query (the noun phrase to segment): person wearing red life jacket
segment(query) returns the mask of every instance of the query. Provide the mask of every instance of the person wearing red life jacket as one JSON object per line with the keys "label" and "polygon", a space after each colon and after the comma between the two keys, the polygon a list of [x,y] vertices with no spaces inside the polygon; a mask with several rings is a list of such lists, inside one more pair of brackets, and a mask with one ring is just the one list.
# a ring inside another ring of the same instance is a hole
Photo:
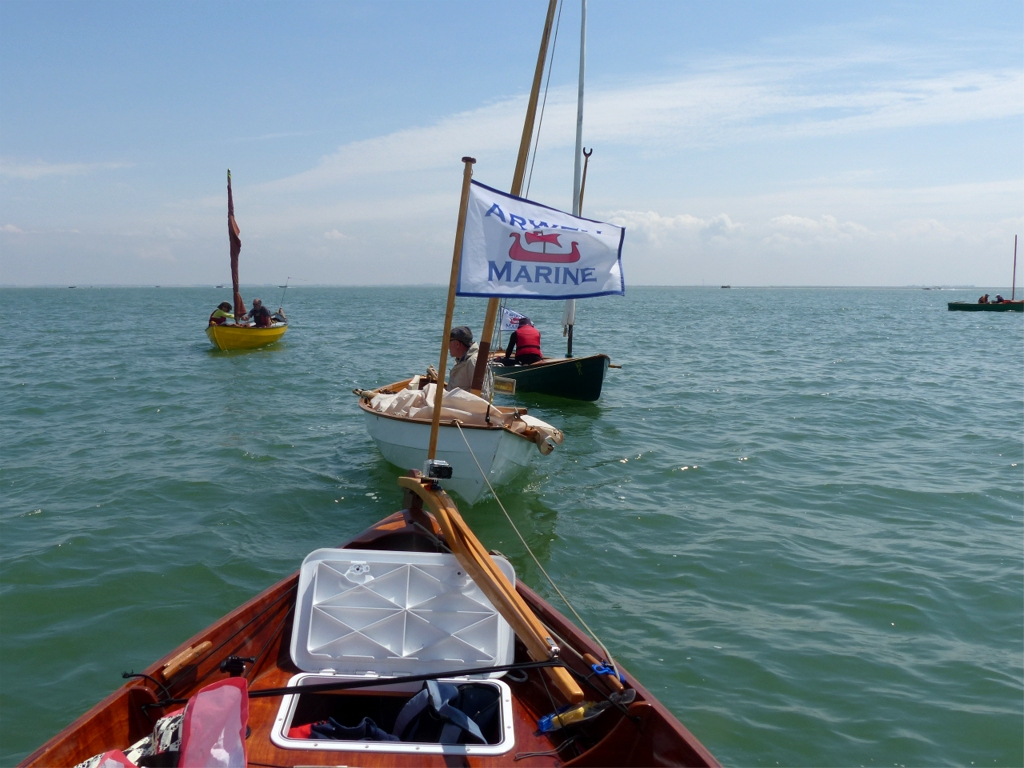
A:
{"label": "person wearing red life jacket", "polygon": [[505,351],[505,365],[511,364],[513,349],[515,350],[514,364],[523,365],[529,365],[542,359],[541,342],[541,335],[528,317],[521,317],[517,329],[511,334],[508,345]]}
{"label": "person wearing red life jacket", "polygon": [[230,311],[232,306],[227,302],[221,302],[215,310],[211,314],[209,320],[209,325],[221,325],[225,324],[226,320],[230,319],[234,320],[234,316]]}

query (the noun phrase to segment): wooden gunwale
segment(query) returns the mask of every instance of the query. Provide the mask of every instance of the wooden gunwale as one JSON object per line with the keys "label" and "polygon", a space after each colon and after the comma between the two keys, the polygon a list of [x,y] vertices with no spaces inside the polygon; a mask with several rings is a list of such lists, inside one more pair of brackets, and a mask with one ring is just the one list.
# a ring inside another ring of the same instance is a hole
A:
{"label": "wooden gunwale", "polygon": [[[361,396],[359,400],[359,406],[366,413],[381,417],[403,422],[431,425],[432,418],[416,418],[378,412],[371,408],[367,397]],[[512,434],[530,442],[534,440],[501,424],[482,424],[464,423],[460,421],[459,425],[464,429],[489,430],[506,430]],[[391,384],[369,391],[375,394],[395,394],[405,389],[412,379],[408,379]],[[527,414],[527,409],[492,405],[491,409],[504,415]],[[440,423],[440,426],[454,427],[456,420]]]}
{"label": "wooden gunwale", "polygon": [[[227,674],[219,671],[219,662],[229,655],[257,656],[257,662],[245,673],[252,690],[282,686],[298,671],[289,658],[291,619],[298,572],[278,582],[164,656],[144,671],[165,684],[175,698],[185,698]],[[514,765],[719,765],[701,743],[624,669],[625,681],[638,692],[626,718],[612,707],[593,721],[577,726],[574,731],[589,748],[574,756],[571,747],[558,754],[535,755],[516,761]],[[517,754],[552,751],[563,742],[563,731],[546,737],[535,733],[537,718],[551,711],[549,695],[539,682],[541,675],[530,675],[526,683],[513,682],[513,716],[516,742],[512,752],[495,756],[479,756],[285,750],[272,745],[269,736],[281,700],[274,698],[250,699],[249,766],[325,765],[399,766],[510,765]],[[26,758],[21,766],[71,766],[108,749],[126,748],[150,731],[151,721],[180,709],[182,704],[143,710],[141,704],[154,704],[162,692],[146,679],[133,679],[112,693]],[[406,509],[389,516],[349,541],[344,547],[433,551],[443,545],[437,521],[421,510]],[[534,591],[518,581],[516,591],[554,633],[574,648],[562,658],[580,674],[590,673],[581,660],[583,652],[601,657],[600,649]],[[210,651],[167,681],[160,679],[163,667],[184,651],[208,640],[214,644]],[[611,693],[601,677],[590,677],[590,685]],[[516,659],[525,659],[525,648],[516,640]]]}
{"label": "wooden gunwale", "polygon": [[[359,406],[368,414],[403,422],[431,425],[431,419],[417,418],[392,414],[381,413],[370,408],[366,402],[361,400]],[[530,439],[504,425],[496,424],[486,425],[466,423],[459,421],[458,424],[465,430],[473,429],[480,430],[506,430],[516,436],[533,443]],[[492,406],[495,411],[501,410],[504,414],[510,414],[517,409]],[[439,426],[444,427],[453,427],[457,420],[442,421]],[[518,409],[521,414],[526,413],[526,409]]]}
{"label": "wooden gunwale", "polygon": [[[544,358],[534,363],[523,366],[501,366],[507,369],[512,369],[500,374],[507,377],[511,375],[513,377],[516,372],[525,371],[557,365],[575,362],[580,362],[600,358],[607,358],[610,362],[610,356],[603,353],[599,353],[592,355],[561,358]],[[498,351],[491,359],[491,364],[504,357],[504,353]]]}

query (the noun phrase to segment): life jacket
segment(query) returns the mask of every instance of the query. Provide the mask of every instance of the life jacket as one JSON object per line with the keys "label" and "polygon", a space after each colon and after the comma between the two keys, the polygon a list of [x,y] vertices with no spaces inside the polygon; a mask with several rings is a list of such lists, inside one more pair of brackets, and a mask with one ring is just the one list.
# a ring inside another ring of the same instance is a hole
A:
{"label": "life jacket", "polygon": [[216,317],[213,315],[217,312],[216,308],[209,318],[209,325],[220,325],[226,323],[226,318],[222,317]]}
{"label": "life jacket", "polygon": [[251,316],[256,327],[266,328],[272,325],[271,315],[268,309],[264,306],[260,306],[260,307],[251,311]]}
{"label": "life jacket", "polygon": [[517,342],[516,356],[527,355],[533,355],[542,356],[540,341],[541,337],[540,332],[533,326],[522,326],[516,329]]}

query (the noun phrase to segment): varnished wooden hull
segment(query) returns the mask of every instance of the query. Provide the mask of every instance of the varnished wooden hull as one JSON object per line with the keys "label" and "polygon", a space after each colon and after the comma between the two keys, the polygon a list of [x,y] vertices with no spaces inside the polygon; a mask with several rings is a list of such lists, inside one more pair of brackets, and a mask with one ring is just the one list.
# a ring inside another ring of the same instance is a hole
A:
{"label": "varnished wooden hull", "polygon": [[[635,688],[637,696],[625,712],[611,707],[594,720],[547,735],[536,734],[537,718],[551,712],[551,700],[537,673],[531,673],[524,682],[508,681],[513,690],[514,747],[505,754],[481,756],[283,749],[271,743],[270,734],[281,701],[277,698],[249,698],[249,737],[246,743],[249,764],[278,766],[319,765],[402,766],[498,765],[589,766],[719,765],[711,755],[689,731],[628,673],[623,672],[627,687]],[[288,655],[298,577],[297,573],[274,585],[144,670],[167,687],[173,698],[184,699],[226,675],[218,666],[227,655],[255,656],[257,660],[245,674],[251,692],[285,685],[297,670]],[[158,687],[146,679],[134,679],[114,692],[25,759],[23,766],[71,766],[110,749],[124,749],[149,733],[156,719],[180,709],[182,705],[155,706],[162,695]],[[345,545],[351,548],[403,551],[436,551],[439,531],[434,521],[404,510],[385,519]],[[565,649],[561,656],[583,682],[590,671],[580,659],[583,652],[600,657],[601,651],[570,622],[525,585],[518,583],[516,589]],[[207,642],[212,645],[191,663],[164,677],[163,667],[185,651]],[[610,693],[600,678],[590,677],[592,696]],[[517,642],[516,661],[526,660],[524,648]],[[434,537],[424,528],[424,521],[433,528]]]}
{"label": "varnished wooden hull", "polygon": [[610,364],[610,358],[602,353],[586,357],[566,358],[546,358],[528,366],[504,366],[492,359],[491,368],[493,375],[516,380],[516,393],[536,393],[586,401],[595,401],[600,397],[606,372]]}

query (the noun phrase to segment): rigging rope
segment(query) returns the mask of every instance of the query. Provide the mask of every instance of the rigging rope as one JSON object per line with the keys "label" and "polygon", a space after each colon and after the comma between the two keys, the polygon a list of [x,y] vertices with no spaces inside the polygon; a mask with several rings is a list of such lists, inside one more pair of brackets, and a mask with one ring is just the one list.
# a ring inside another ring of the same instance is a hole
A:
{"label": "rigging rope", "polygon": [[558,7],[558,11],[548,67],[548,72],[545,87],[544,94],[539,117],[530,166],[526,187],[523,197],[528,198],[532,176],[543,120],[551,74],[553,69],[553,63],[560,23],[560,17],[564,3],[560,2]]}
{"label": "rigging rope", "polygon": [[537,567],[558,595],[587,632],[591,636],[601,649],[608,664],[614,671],[616,678],[619,674],[617,664],[603,642],[584,620],[561,591],[543,567],[531,549],[508,513],[483,470],[465,435],[459,422],[456,419],[453,423],[457,426],[470,454],[477,466],[484,480],[506,518],[527,552],[533,560]]}

